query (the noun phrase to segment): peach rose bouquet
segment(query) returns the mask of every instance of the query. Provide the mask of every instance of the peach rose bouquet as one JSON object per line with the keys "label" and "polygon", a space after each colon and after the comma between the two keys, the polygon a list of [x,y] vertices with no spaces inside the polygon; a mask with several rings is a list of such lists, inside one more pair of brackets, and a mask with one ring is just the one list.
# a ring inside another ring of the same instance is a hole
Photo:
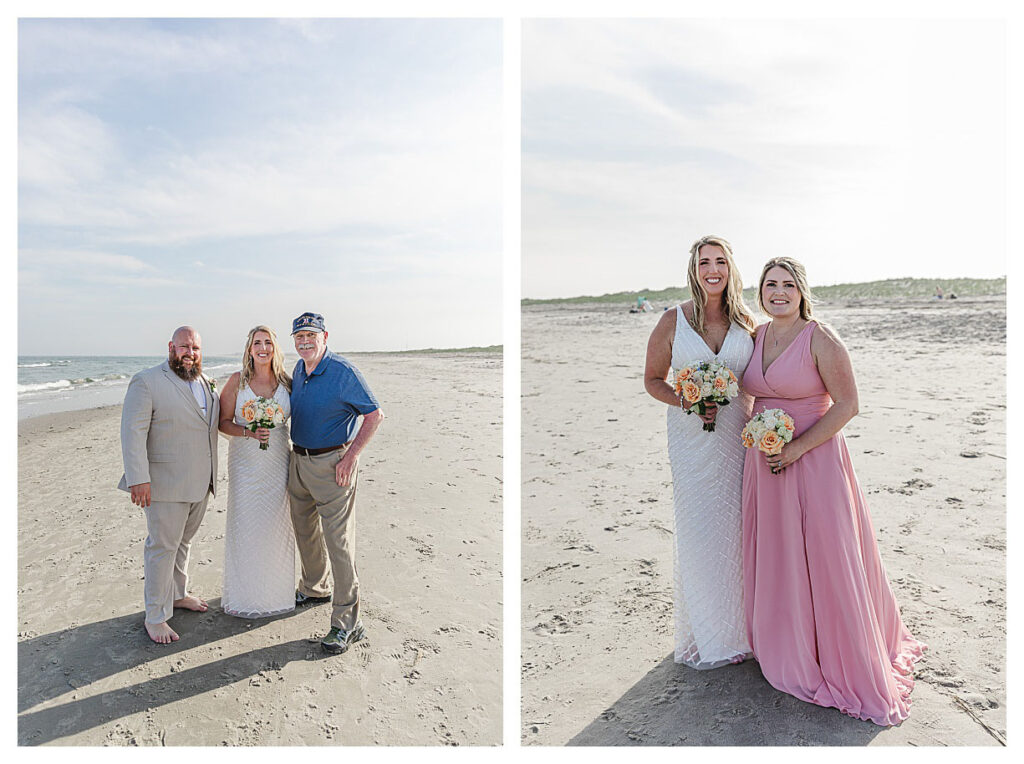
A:
{"label": "peach rose bouquet", "polygon": [[[708,403],[713,402],[719,405],[726,405],[739,394],[739,386],[737,376],[724,364],[717,361],[694,361],[674,373],[673,387],[677,395],[681,396],[680,405],[685,401],[691,404],[690,408],[684,408],[687,414],[693,413],[704,414]],[[704,422],[703,431],[715,432],[715,422]]]}
{"label": "peach rose bouquet", "polygon": [[[285,420],[285,414],[281,405],[276,400],[260,397],[246,401],[241,408],[241,415],[247,424],[247,428],[254,432],[261,427],[273,430],[276,424],[283,424]],[[269,447],[269,443],[261,443],[259,448],[266,451]]]}
{"label": "peach rose bouquet", "polygon": [[[783,409],[767,409],[753,416],[743,429],[740,436],[743,444],[746,448],[756,448],[769,456],[779,454],[784,445],[792,441],[795,426],[794,421]],[[778,473],[772,468],[773,475]]]}

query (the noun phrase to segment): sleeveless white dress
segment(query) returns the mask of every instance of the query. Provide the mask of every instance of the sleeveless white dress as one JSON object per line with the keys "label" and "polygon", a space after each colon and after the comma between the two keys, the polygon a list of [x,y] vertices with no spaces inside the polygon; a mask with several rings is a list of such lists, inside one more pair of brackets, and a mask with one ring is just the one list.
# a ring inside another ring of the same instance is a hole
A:
{"label": "sleeveless white dress", "polygon": [[[228,490],[222,606],[225,613],[244,618],[259,618],[286,612],[295,609],[295,545],[286,490],[289,471],[290,445],[287,422],[270,430],[269,448],[261,451],[257,439],[236,437],[230,439],[228,455]],[[248,387],[238,391],[234,415],[235,423],[246,426],[241,414],[242,404],[258,396]],[[286,388],[279,384],[273,397],[284,407],[285,415],[290,415],[290,397]]]}
{"label": "sleeveless white dress", "polygon": [[[674,571],[675,661],[699,669],[712,669],[751,656],[744,620],[742,554],[742,471],[746,453],[739,435],[751,415],[752,398],[742,393],[727,405],[719,407],[715,432],[705,432],[698,414],[686,414],[680,407],[667,407],[668,448],[673,478],[675,537]],[[694,361],[719,360],[741,378],[753,350],[753,340],[739,324],[731,325],[718,355],[714,354],[677,305],[675,334],[672,346],[673,372]]]}

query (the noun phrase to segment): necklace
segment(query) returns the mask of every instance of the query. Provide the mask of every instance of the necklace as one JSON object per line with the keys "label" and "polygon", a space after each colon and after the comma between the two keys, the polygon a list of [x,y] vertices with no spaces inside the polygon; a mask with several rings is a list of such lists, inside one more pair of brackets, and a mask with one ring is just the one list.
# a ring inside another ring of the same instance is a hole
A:
{"label": "necklace", "polygon": [[[775,330],[775,324],[773,320],[770,325],[770,329],[772,332],[774,339],[774,343],[773,347],[778,347],[780,341],[776,331]],[[785,336],[787,339],[793,334],[792,329],[790,329]],[[802,328],[798,326],[795,328]]]}
{"label": "necklace", "polygon": [[[249,380],[248,386],[257,396],[267,398],[273,397],[278,385],[277,379],[271,376],[270,380],[258,380],[255,378]],[[266,387],[270,392],[265,395],[256,389],[256,384],[262,389],[266,383]]]}

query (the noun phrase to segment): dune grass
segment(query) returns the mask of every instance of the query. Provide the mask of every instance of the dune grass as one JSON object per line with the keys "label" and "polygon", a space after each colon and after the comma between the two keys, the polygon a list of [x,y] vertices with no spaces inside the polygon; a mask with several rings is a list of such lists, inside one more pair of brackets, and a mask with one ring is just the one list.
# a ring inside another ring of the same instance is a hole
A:
{"label": "dune grass", "polygon": [[[812,286],[813,293],[824,302],[860,298],[916,298],[934,296],[936,286],[941,287],[945,295],[955,294],[959,297],[967,296],[996,295],[1006,294],[1006,277],[992,279],[937,279],[909,278],[820,286]],[[635,305],[638,297],[643,295],[654,304],[676,303],[690,298],[688,287],[670,287],[659,290],[645,290],[612,293],[594,296],[580,296],[568,298],[536,299],[522,299],[521,306],[550,304],[597,303]],[[753,304],[755,288],[751,287],[744,290],[744,299]]]}
{"label": "dune grass", "polygon": [[456,353],[461,354],[469,353],[492,354],[502,354],[503,350],[503,345],[493,345],[489,346],[480,346],[449,348],[434,348],[414,349],[398,351],[353,351],[352,355],[370,355],[385,354],[389,355],[412,354],[422,355],[443,354],[452,354]]}

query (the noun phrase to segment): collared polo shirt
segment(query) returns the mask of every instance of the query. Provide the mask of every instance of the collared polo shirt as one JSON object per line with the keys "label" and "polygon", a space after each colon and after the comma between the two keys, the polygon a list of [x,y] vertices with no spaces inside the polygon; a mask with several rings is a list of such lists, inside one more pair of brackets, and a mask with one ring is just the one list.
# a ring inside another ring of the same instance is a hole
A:
{"label": "collared polo shirt", "polygon": [[358,369],[341,356],[328,349],[310,376],[306,374],[305,363],[300,359],[294,370],[291,395],[291,438],[293,443],[303,448],[312,449],[341,445],[351,440],[357,426],[358,416],[367,414],[379,408],[379,404]]}

